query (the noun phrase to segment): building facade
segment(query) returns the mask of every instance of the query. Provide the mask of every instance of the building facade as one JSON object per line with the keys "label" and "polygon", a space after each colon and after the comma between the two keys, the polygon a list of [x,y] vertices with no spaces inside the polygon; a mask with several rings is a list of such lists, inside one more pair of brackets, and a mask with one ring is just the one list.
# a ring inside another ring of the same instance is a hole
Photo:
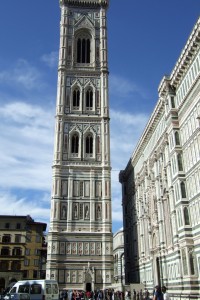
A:
{"label": "building facade", "polygon": [[169,293],[182,295],[199,294],[200,286],[200,121],[200,19],[198,19],[184,48],[175,66],[170,75],[163,78],[158,88],[159,96],[158,101],[149,121],[129,162],[124,170],[120,172],[120,182],[122,183],[125,242],[126,280],[130,282],[136,281],[143,283],[149,290],[156,284],[167,285]]}
{"label": "building facade", "polygon": [[58,280],[60,288],[67,288],[88,290],[103,289],[111,284],[113,276],[112,272],[113,264],[112,226],[111,215],[110,142],[108,84],[107,37],[106,16],[109,0],[60,0],[61,15],[60,30],[60,42],[57,95],[53,172],[53,183],[51,205],[51,218],[48,239],[47,278]]}
{"label": "building facade", "polygon": [[47,246],[44,235],[46,228],[46,224],[44,223],[35,222],[30,216],[14,216],[0,215],[0,292],[6,288],[11,284],[19,280],[32,279],[40,279],[45,278],[46,268],[46,262]]}
{"label": "building facade", "polygon": [[113,249],[114,269],[114,280],[112,286],[115,291],[119,291],[124,292],[125,283],[125,279],[124,260],[124,235],[123,228],[122,228],[113,235]]}

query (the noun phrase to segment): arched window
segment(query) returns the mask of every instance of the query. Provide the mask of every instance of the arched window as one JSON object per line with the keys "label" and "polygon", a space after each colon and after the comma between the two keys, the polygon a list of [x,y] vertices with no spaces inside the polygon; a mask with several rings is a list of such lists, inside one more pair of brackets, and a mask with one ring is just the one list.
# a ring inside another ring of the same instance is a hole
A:
{"label": "arched window", "polygon": [[183,182],[181,182],[181,196],[182,198],[186,198],[186,192],[185,183]]}
{"label": "arched window", "polygon": [[182,249],[182,261],[183,271],[184,275],[187,275],[188,274],[187,261],[185,249]]}
{"label": "arched window", "polygon": [[79,150],[79,137],[77,133],[76,133],[72,136],[71,147],[71,153],[75,153],[77,154]]}
{"label": "arched window", "polygon": [[14,261],[12,261],[11,266],[11,270],[16,270],[16,271],[21,269],[21,262],[16,260]]}
{"label": "arched window", "polygon": [[80,103],[80,92],[78,88],[76,88],[73,92],[73,109],[79,109]]}
{"label": "arched window", "polygon": [[184,219],[185,225],[190,225],[189,216],[189,214],[188,207],[184,207]]}
{"label": "arched window", "polygon": [[10,255],[10,251],[9,247],[3,247],[1,250],[1,255],[6,255],[6,256]]}
{"label": "arched window", "polygon": [[11,237],[12,236],[8,235],[5,234],[2,238],[2,242],[5,243],[10,243],[11,241]]}
{"label": "arched window", "polygon": [[93,152],[93,137],[90,133],[86,138],[86,152],[85,150],[86,154],[92,154]]}
{"label": "arched window", "polygon": [[92,89],[88,89],[86,93],[86,108],[87,110],[91,110],[93,107],[93,93]]}
{"label": "arched window", "polygon": [[180,140],[178,131],[176,131],[175,134],[175,143],[176,145],[180,145]]}
{"label": "arched window", "polygon": [[[9,261],[0,261],[0,270],[3,271],[8,271],[9,267]],[[2,279],[2,277],[0,280],[0,284]]]}
{"label": "arched window", "polygon": [[195,273],[195,258],[193,249],[190,249],[189,252],[189,259],[190,271],[191,275],[194,275]]}
{"label": "arched window", "polygon": [[182,157],[180,153],[177,155],[178,167],[179,172],[180,171],[184,171],[183,170]]}
{"label": "arched window", "polygon": [[12,251],[12,255],[14,256],[18,256],[22,255],[22,251],[21,248],[15,247]]}
{"label": "arched window", "polygon": [[90,39],[86,38],[78,38],[77,43],[77,63],[90,63]]}
{"label": "arched window", "polygon": [[171,107],[174,108],[175,108],[175,100],[173,96],[170,97],[171,103]]}

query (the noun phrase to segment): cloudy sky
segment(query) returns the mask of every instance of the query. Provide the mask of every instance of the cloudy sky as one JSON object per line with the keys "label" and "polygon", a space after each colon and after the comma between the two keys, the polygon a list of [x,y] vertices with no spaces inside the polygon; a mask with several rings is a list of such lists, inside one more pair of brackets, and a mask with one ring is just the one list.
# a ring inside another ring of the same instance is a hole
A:
{"label": "cloudy sky", "polygon": [[[59,40],[59,30],[60,12],[58,0],[37,0],[33,1],[21,0],[0,0],[0,160],[0,214],[31,215],[35,220],[49,223],[53,146],[55,105],[56,101],[57,67]],[[118,175],[120,170],[125,168],[130,157],[158,98],[157,90],[162,77],[171,72],[199,15],[199,1],[195,0],[111,0],[108,16],[109,58],[109,67],[111,131],[112,186],[113,218],[113,233],[122,227],[121,187],[118,181]]]}

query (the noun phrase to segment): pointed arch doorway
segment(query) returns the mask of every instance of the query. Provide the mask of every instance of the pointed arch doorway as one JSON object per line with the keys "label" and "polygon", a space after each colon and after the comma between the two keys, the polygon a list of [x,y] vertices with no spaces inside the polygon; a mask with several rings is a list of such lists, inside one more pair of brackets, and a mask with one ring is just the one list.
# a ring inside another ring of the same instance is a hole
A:
{"label": "pointed arch doorway", "polygon": [[88,271],[85,275],[85,290],[91,292],[93,289],[92,281],[92,277],[90,273]]}
{"label": "pointed arch doorway", "polygon": [[86,284],[86,291],[87,291],[91,292],[92,290],[91,284],[92,283],[88,282]]}
{"label": "pointed arch doorway", "polygon": [[159,235],[158,228],[154,228],[154,230],[152,236],[152,240],[153,258],[153,262],[152,260],[153,266],[153,277],[154,285],[160,285],[161,283],[161,266],[162,268],[161,261],[159,251]]}

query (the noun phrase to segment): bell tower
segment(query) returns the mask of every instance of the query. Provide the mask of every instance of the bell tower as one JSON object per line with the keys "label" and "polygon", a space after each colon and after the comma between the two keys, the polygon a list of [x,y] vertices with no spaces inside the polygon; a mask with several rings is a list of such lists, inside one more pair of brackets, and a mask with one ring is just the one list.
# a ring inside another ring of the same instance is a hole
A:
{"label": "bell tower", "polygon": [[109,122],[108,77],[107,36],[106,14],[109,0],[60,0],[61,17],[60,28],[60,40],[56,113],[53,170],[53,180],[51,203],[51,217],[48,238],[47,273],[47,279],[57,279],[60,288],[89,290],[104,289],[111,285],[113,274],[111,202],[110,131]]}

